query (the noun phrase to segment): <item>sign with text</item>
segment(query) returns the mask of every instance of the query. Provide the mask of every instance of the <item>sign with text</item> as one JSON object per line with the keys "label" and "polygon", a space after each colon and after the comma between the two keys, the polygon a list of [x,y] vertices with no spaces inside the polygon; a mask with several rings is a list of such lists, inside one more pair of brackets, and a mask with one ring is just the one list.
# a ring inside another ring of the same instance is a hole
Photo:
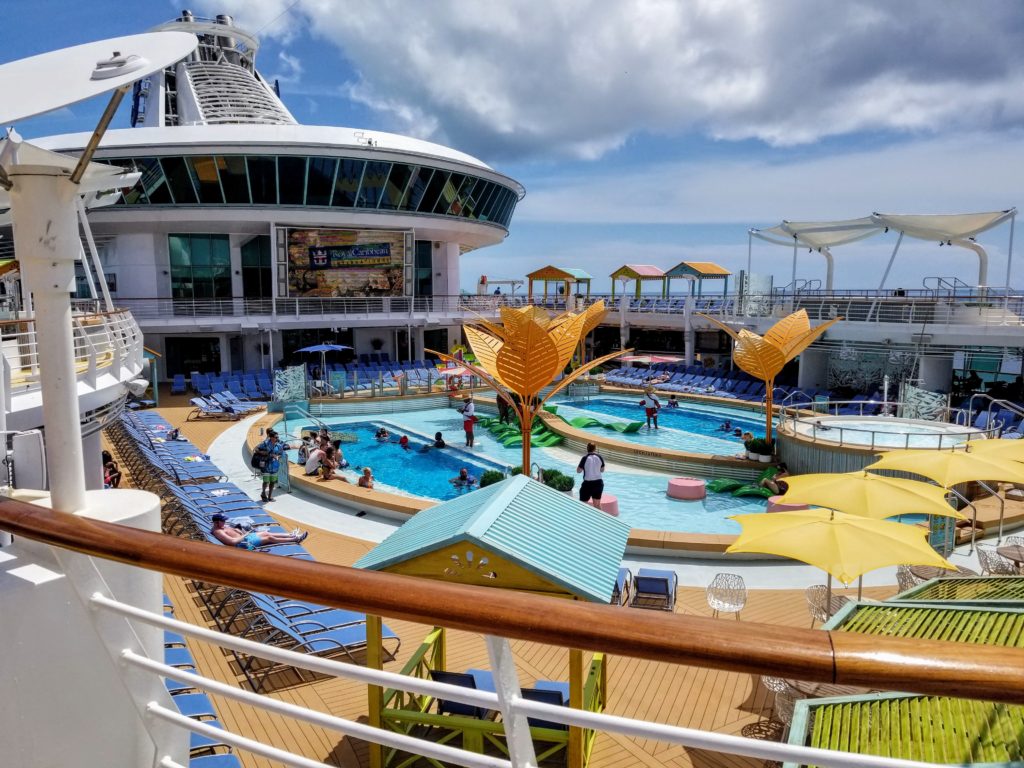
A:
{"label": "sign with text", "polygon": [[390,266],[391,262],[390,243],[374,243],[361,245],[341,246],[309,246],[309,263],[311,269],[322,269],[379,266]]}
{"label": "sign with text", "polygon": [[403,296],[404,292],[405,233],[400,231],[321,229],[287,229],[287,236],[289,297],[342,297]]}

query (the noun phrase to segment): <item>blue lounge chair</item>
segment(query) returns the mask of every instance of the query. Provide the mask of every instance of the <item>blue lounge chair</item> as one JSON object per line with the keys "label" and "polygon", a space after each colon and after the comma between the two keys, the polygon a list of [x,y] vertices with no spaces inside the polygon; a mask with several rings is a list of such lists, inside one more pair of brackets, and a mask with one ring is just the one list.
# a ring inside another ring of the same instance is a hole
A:
{"label": "blue lounge chair", "polygon": [[195,397],[189,401],[194,407],[185,420],[190,421],[213,418],[216,419],[228,419],[237,420],[241,415],[234,410],[230,410],[219,404],[206,400],[201,397]]}
{"label": "blue lounge chair", "polygon": [[650,608],[673,611],[676,599],[678,577],[675,571],[641,568],[637,572],[634,582],[634,592],[630,603],[630,607]]}
{"label": "blue lounge chair", "polygon": [[627,605],[633,590],[633,575],[629,568],[621,567],[618,572],[616,581],[610,602],[613,605]]}
{"label": "blue lounge chair", "polygon": [[[458,715],[471,717],[479,719],[492,719],[496,713],[494,711],[459,702],[437,698],[438,713],[444,715]],[[431,678],[437,682],[473,689],[478,689],[474,675],[468,673],[460,673],[437,670],[429,670]]]}
{"label": "blue lounge chair", "polygon": [[220,754],[191,757],[189,761],[189,768],[242,768],[242,764],[237,756],[233,753]]}
{"label": "blue lounge chair", "polygon": [[186,384],[184,374],[175,374],[172,379],[171,390],[171,394],[184,394],[186,391]]}
{"label": "blue lounge chair", "polygon": [[[568,702],[568,683],[556,684],[550,681],[538,681],[536,688],[523,688],[521,691],[523,698],[532,701],[559,706],[565,706]],[[528,717],[528,723],[531,728],[544,728],[554,730],[568,730],[568,725],[553,721],[548,721],[532,717]],[[555,685],[564,685],[564,691],[560,688],[540,688],[542,682],[546,682]]]}

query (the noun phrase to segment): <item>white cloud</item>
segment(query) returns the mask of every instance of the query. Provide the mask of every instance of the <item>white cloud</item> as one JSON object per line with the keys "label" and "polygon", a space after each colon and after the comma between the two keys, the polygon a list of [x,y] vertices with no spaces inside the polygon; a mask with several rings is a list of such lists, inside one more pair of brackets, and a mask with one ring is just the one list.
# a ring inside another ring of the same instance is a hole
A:
{"label": "white cloud", "polygon": [[733,222],[746,223],[852,218],[876,211],[920,213],[965,212],[976,210],[1001,210],[1016,204],[1020,193],[1019,169],[1024,167],[1024,134],[1020,132],[998,138],[987,135],[965,135],[806,159],[745,161],[737,159],[662,163],[623,169],[596,170],[585,177],[565,179],[561,174],[525,181],[529,192],[517,209],[514,221],[653,224]]}
{"label": "white cloud", "polygon": [[278,80],[279,82],[289,84],[294,83],[298,83],[301,79],[304,69],[300,60],[296,57],[290,55],[283,51],[278,51],[278,63],[280,70],[269,76],[270,81]]}
{"label": "white cloud", "polygon": [[1024,86],[1024,47],[1020,43],[1024,6],[1012,0],[991,0],[979,6],[948,0],[774,0],[769,4],[744,0],[635,0],[610,3],[600,0],[521,0],[506,4],[443,0],[419,4],[401,0],[303,0],[289,9],[289,0],[200,0],[207,11],[234,12],[240,22],[286,42],[303,26],[326,44],[335,44],[359,72],[349,96],[386,116],[396,129],[449,142],[477,156],[498,160],[535,155],[598,157],[640,132],[673,136],[695,131],[724,139],[756,139],[775,145],[792,145],[859,131],[894,131],[908,134],[1003,129],[1024,119],[1024,102],[1015,97]]}

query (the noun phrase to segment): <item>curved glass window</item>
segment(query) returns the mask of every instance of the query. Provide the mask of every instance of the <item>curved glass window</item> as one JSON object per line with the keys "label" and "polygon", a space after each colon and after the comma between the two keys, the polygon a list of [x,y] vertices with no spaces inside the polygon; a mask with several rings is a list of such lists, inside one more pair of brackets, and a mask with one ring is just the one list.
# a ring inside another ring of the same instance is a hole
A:
{"label": "curved glass window", "polygon": [[[142,176],[134,188],[124,191],[118,205],[309,206],[420,213],[491,222],[507,227],[519,198],[516,191],[497,182],[444,169],[383,161],[315,156],[191,155],[109,159],[111,163],[139,170]],[[220,274],[202,278],[220,280]]]}
{"label": "curved glass window", "polygon": [[283,205],[303,205],[305,200],[307,157],[282,156],[278,158],[279,203]]}
{"label": "curved glass window", "polygon": [[326,206],[330,205],[334,182],[337,160],[333,158],[314,157],[309,159],[306,194],[306,205],[313,206]]}

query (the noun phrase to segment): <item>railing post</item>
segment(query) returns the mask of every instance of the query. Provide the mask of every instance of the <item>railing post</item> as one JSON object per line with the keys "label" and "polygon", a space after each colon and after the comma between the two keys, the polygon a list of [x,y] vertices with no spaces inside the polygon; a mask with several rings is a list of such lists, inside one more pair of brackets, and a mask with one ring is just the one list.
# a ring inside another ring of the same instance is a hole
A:
{"label": "railing post", "polygon": [[[365,656],[368,669],[383,670],[382,621],[380,615],[366,614],[367,651]],[[382,728],[381,715],[383,704],[383,690],[381,686],[375,685],[368,685],[368,719],[370,726],[377,728]],[[383,762],[383,752],[380,744],[372,741],[369,745],[370,768],[382,768]]]}
{"label": "railing post", "polygon": [[[584,680],[583,657],[583,651],[573,648],[569,650],[569,673],[570,693],[569,706],[574,709],[583,710],[584,706],[583,695]],[[572,724],[569,728],[568,759],[568,768],[583,768],[584,756],[583,729]]]}
{"label": "railing post", "polygon": [[514,659],[508,639],[487,635],[486,642],[491,665],[494,674],[495,686],[503,721],[510,760],[513,766],[533,766],[537,764],[536,756],[526,716],[512,711],[511,707],[521,696]]}

